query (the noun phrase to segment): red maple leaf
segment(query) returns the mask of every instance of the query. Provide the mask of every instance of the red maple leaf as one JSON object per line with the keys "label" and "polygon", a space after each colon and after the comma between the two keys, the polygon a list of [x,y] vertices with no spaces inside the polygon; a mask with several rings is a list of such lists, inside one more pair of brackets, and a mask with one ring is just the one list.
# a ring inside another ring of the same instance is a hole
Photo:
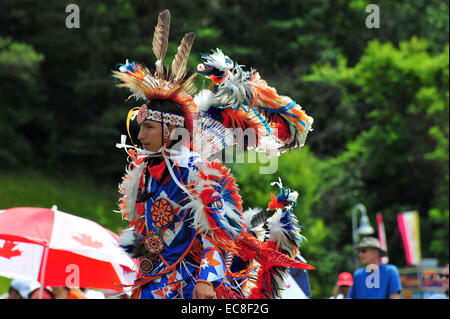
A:
{"label": "red maple leaf", "polygon": [[5,241],[3,247],[0,247],[0,256],[5,258],[10,259],[10,258],[22,255],[22,251],[20,250],[14,250],[15,246],[17,246],[17,244],[11,241]]}
{"label": "red maple leaf", "polygon": [[95,241],[90,237],[92,236],[82,233],[78,235],[80,237],[74,236],[73,237],[74,239],[82,244],[82,245],[91,247],[95,248],[99,248],[104,246],[103,245],[101,242]]}

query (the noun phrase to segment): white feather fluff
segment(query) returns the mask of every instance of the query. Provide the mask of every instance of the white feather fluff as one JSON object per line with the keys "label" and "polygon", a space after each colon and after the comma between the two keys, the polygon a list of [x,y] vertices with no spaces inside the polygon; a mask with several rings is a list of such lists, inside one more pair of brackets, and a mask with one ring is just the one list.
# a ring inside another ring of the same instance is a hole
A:
{"label": "white feather fluff", "polygon": [[214,49],[213,52],[209,57],[209,64],[213,67],[219,70],[223,71],[227,71],[234,67],[234,62],[219,49],[217,47],[215,51]]}
{"label": "white feather fluff", "polygon": [[[189,179],[189,184],[195,186],[189,189],[194,199],[184,206],[183,209],[192,209],[194,212],[192,225],[199,233],[208,234],[214,238],[214,230],[211,226],[208,221],[206,205],[199,196],[204,190],[214,188],[214,186],[219,186],[218,182],[214,181],[215,178],[220,178],[221,176],[218,170],[204,165],[198,165],[204,175],[208,176],[207,180],[199,177],[198,172],[191,172]],[[228,218],[239,224],[243,222],[240,214],[236,213],[235,208],[232,204],[223,201],[223,208],[221,212],[223,214],[218,214],[225,229],[234,236],[238,235],[239,230],[229,224],[227,218]]]}
{"label": "white feather fluff", "polygon": [[299,195],[297,191],[292,191],[289,193],[288,200],[288,201],[293,202],[297,202],[297,200]]}
{"label": "white feather fluff", "polygon": [[202,90],[197,94],[196,94],[194,98],[194,102],[197,106],[200,112],[201,111],[206,112],[213,104],[214,106],[215,99],[215,95],[212,91],[206,89]]}
{"label": "white feather fluff", "polygon": [[281,239],[283,232],[283,225],[280,221],[283,212],[281,208],[277,208],[276,211],[268,220],[270,231],[270,238],[269,240],[276,242],[280,239]]}
{"label": "white feather fluff", "polygon": [[276,211],[268,221],[269,225],[270,232],[270,236],[269,240],[277,243],[277,249],[288,253],[292,258],[297,252],[291,242],[288,237],[290,234],[291,238],[294,235],[301,237],[300,233],[300,229],[298,226],[298,221],[294,214],[291,214],[289,223],[297,226],[288,232],[285,228],[287,224],[283,224],[281,221],[283,210],[279,207]]}
{"label": "white feather fluff", "polygon": [[279,150],[283,145],[278,142],[275,136],[271,135],[267,136],[264,136],[260,138],[257,146],[254,150],[259,153],[264,153],[270,158],[277,156],[277,158],[280,154]]}
{"label": "white feather fluff", "polygon": [[192,209],[194,212],[194,217],[192,225],[199,232],[205,234],[210,233],[212,230],[208,222],[205,211],[204,210],[205,206],[201,200],[202,199],[198,199],[191,201],[183,208],[186,209]]}
{"label": "white feather fluff", "polygon": [[119,241],[121,246],[130,246],[134,244],[134,241],[136,238],[137,237],[133,226],[122,231],[121,236],[120,234]]}

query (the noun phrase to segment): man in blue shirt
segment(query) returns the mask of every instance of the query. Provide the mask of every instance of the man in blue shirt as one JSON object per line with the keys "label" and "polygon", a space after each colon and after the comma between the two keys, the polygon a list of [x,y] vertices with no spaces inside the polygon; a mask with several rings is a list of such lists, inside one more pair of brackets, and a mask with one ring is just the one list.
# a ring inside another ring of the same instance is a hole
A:
{"label": "man in blue shirt", "polygon": [[359,259],[364,267],[359,269],[354,272],[354,283],[349,293],[348,298],[353,299],[398,299],[400,293],[402,288],[398,271],[396,266],[388,264],[382,264],[380,260],[384,252],[381,248],[379,241],[373,237],[364,237],[357,246]]}

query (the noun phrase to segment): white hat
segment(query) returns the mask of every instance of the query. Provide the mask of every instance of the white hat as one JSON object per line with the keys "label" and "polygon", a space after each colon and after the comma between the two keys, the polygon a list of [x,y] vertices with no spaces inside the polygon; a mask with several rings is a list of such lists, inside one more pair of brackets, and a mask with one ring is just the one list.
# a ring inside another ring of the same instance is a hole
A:
{"label": "white hat", "polygon": [[22,298],[27,299],[29,298],[29,293],[36,289],[40,287],[40,286],[39,282],[35,281],[29,282],[31,281],[27,281],[16,279],[15,279],[11,282],[10,286],[18,292]]}

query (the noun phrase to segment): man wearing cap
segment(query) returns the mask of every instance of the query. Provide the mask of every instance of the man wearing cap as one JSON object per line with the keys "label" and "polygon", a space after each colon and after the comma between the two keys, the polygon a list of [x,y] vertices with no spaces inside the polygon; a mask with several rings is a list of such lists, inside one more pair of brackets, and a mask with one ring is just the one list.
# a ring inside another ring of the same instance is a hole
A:
{"label": "man wearing cap", "polygon": [[384,252],[381,248],[379,241],[373,237],[366,237],[361,240],[357,247],[359,257],[363,267],[355,271],[353,278],[354,279],[354,283],[350,290],[348,298],[353,299],[397,299],[402,288],[398,271],[396,266],[388,264],[382,264],[380,260]]}

